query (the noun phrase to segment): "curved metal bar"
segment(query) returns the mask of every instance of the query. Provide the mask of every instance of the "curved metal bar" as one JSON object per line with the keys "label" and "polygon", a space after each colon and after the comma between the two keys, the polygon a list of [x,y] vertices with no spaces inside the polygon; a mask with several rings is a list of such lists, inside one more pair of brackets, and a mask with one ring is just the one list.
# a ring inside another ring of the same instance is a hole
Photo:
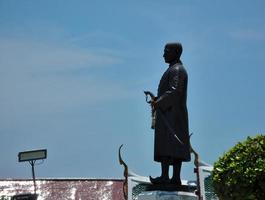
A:
{"label": "curved metal bar", "polygon": [[[190,152],[194,154],[194,163],[195,167],[194,169],[194,173],[196,173],[197,188],[196,195],[198,196],[198,200],[202,200],[201,192],[200,181],[199,167],[200,159],[199,154],[195,151],[191,145],[190,141],[189,143],[190,147]],[[192,132],[189,137],[190,137],[190,139],[193,134]]]}
{"label": "curved metal bar", "polygon": [[127,165],[123,160],[121,156],[121,148],[123,147],[123,143],[119,148],[119,161],[120,165],[123,165],[124,167],[124,174],[125,180],[123,182],[123,190],[124,198],[127,200],[128,198],[128,167]]}

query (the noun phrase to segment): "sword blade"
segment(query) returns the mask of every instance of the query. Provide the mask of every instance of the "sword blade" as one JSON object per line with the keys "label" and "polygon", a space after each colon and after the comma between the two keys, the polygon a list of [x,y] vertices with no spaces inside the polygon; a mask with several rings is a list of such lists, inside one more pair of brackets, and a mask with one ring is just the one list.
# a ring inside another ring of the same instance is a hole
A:
{"label": "sword blade", "polygon": [[166,118],[163,113],[160,109],[157,109],[157,111],[159,111],[161,117],[164,123],[169,130],[169,131],[176,140],[177,138],[177,140],[181,145],[185,145],[184,144],[176,134],[175,134],[173,129]]}

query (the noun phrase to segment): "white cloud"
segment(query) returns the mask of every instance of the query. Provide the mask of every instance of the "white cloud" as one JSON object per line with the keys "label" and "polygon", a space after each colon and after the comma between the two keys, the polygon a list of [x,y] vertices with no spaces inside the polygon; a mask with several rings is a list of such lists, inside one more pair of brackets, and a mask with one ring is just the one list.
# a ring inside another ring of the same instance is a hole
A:
{"label": "white cloud", "polygon": [[[121,62],[120,58],[105,52],[97,54],[84,48],[73,47],[62,44],[56,44],[42,43],[30,40],[12,39],[8,39],[0,38],[0,89],[1,93],[0,100],[1,118],[11,117],[16,115],[22,116],[26,113],[42,113],[64,111],[64,110],[91,104],[95,104],[104,101],[112,100],[118,97],[126,96],[126,90],[114,80],[110,82],[105,79],[104,74],[99,77],[88,73],[90,68],[109,67]],[[72,72],[85,69],[86,75],[79,76]]]}
{"label": "white cloud", "polygon": [[27,40],[9,39],[0,39],[1,47],[0,45],[1,61],[1,68],[9,68],[19,68],[18,65],[24,68],[20,70],[28,72],[27,70],[39,70],[43,71],[48,70],[56,71],[58,70],[63,71],[70,70],[74,70],[82,68],[105,66],[107,66],[121,61],[117,56],[115,58],[113,55],[104,53],[100,54],[96,54],[86,49],[75,47],[64,46],[64,44],[55,44],[43,43],[36,41]]}
{"label": "white cloud", "polygon": [[265,31],[259,30],[254,30],[248,29],[250,30],[239,30],[231,32],[229,34],[231,37],[242,40],[252,40],[256,41],[265,40]]}

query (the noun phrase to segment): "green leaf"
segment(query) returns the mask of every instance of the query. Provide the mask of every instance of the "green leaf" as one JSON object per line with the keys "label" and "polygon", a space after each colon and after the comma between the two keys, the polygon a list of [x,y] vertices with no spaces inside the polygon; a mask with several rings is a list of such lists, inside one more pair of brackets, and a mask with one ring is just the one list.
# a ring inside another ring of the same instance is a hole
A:
{"label": "green leaf", "polygon": [[214,163],[213,178],[213,185],[216,193],[220,199],[233,199],[238,200],[247,199],[251,200],[258,199],[265,199],[265,191],[264,193],[265,185],[265,135],[258,135],[254,138],[248,137],[244,142],[240,142],[220,157],[219,160]]}

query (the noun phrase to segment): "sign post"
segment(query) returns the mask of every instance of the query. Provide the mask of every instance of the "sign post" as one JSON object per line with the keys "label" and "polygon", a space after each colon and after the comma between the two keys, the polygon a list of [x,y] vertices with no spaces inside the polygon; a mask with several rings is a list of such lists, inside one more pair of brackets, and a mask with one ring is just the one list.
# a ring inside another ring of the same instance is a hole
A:
{"label": "sign post", "polygon": [[23,162],[28,161],[30,163],[32,170],[32,174],[34,186],[34,194],[36,194],[36,187],[35,172],[34,167],[36,160],[43,160],[47,158],[47,150],[45,149],[40,149],[42,150],[37,150],[29,151],[19,152],[18,156],[18,160],[19,162]]}

